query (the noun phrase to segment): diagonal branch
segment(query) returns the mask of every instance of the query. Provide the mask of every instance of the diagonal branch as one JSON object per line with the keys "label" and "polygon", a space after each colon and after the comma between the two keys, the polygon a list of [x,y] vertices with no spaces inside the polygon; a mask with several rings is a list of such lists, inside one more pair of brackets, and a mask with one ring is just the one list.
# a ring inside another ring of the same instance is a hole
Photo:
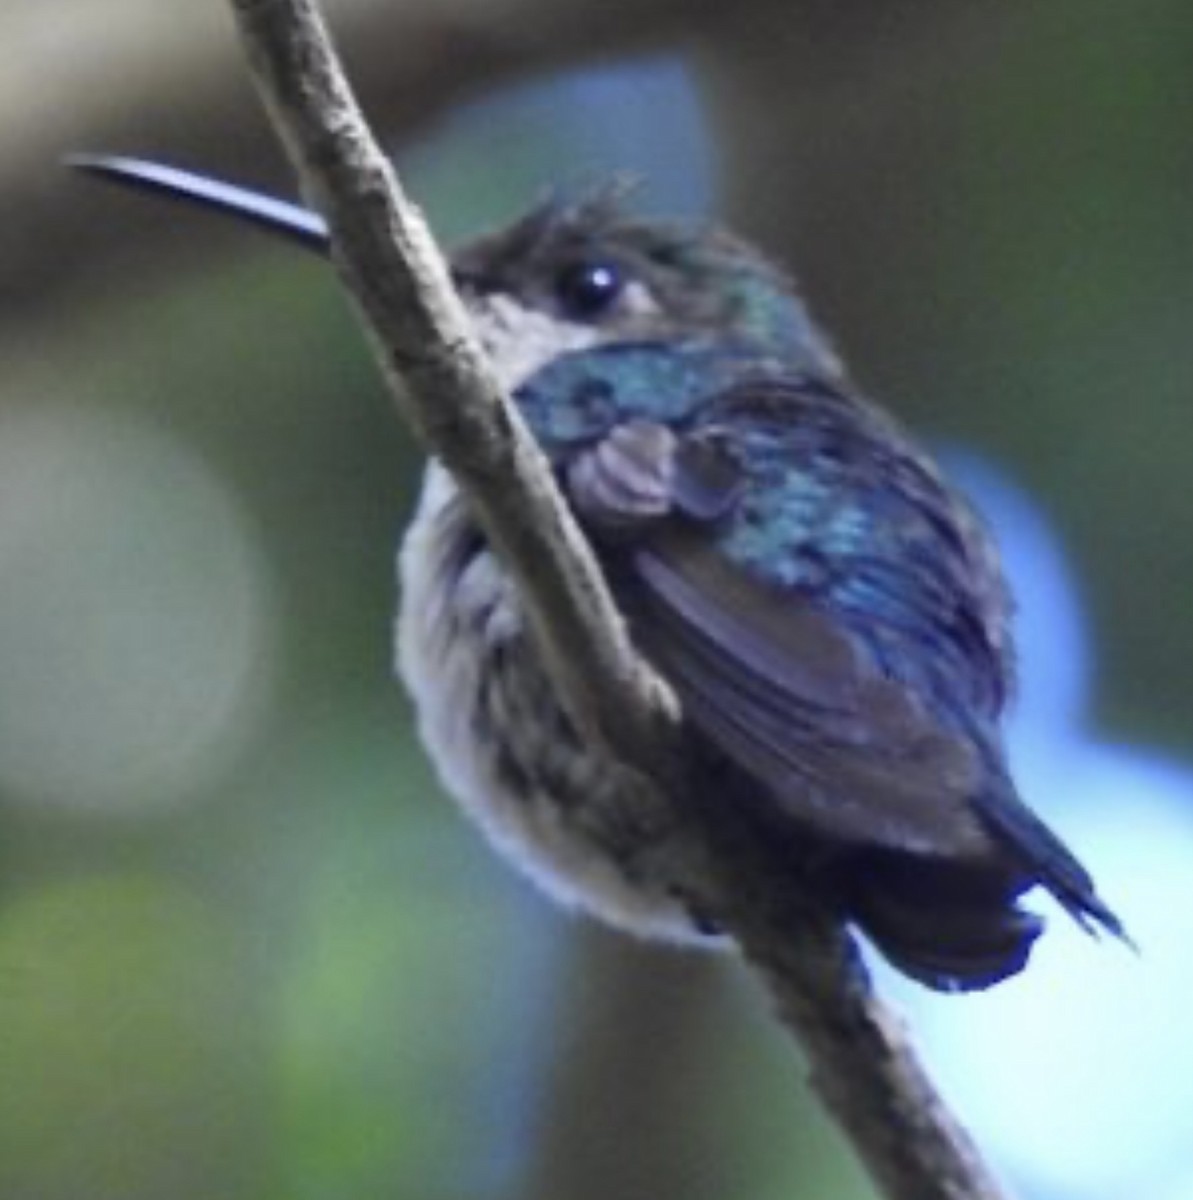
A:
{"label": "diagonal branch", "polygon": [[813,1081],[885,1194],[895,1200],[998,1200],[1002,1195],[966,1135],[936,1093],[895,1021],[875,998],[852,941],[837,917],[794,879],[776,870],[765,848],[719,814],[683,803],[684,760],[678,716],[668,688],[636,654],[592,555],[556,490],[545,461],[487,365],[425,225],[371,137],[336,61],[314,0],[231,0],[257,83],[311,202],[327,218],[335,261],[360,311],[400,411],[424,443],[452,472],[520,590],[560,696],[579,727],[626,765],[628,782],[614,810],[592,816],[607,842],[665,831],[666,857],[653,866],[702,911],[715,913],[763,980],[785,1025],[800,1041],[811,1064]]}

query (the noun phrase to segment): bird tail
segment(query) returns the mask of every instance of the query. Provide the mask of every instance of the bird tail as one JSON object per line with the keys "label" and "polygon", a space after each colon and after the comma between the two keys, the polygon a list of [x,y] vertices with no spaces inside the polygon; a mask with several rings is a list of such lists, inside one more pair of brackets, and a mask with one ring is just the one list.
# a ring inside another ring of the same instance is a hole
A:
{"label": "bird tail", "polygon": [[980,797],[976,803],[979,814],[992,832],[1022,860],[1036,881],[1048,890],[1081,928],[1091,935],[1110,934],[1135,949],[1135,945],[1119,918],[1098,895],[1092,877],[1054,832],[1011,791],[994,797]]}
{"label": "bird tail", "polygon": [[899,970],[936,991],[963,992],[984,989],[1024,969],[1044,924],[1041,918],[1019,907],[1001,879],[978,877],[953,865],[911,856],[876,853],[854,867],[849,905],[850,915],[887,960]]}
{"label": "bird tail", "polygon": [[1109,934],[1135,947],[1119,918],[1098,895],[1091,876],[1063,843],[1009,788],[975,801],[975,809],[990,832],[995,852],[984,866],[944,861],[907,853],[872,851],[853,864],[849,903],[853,917],[888,960],[910,976],[937,990],[964,991],[985,988],[1019,971],[1027,964],[1034,942],[1044,928],[1042,919],[1018,906],[1018,897],[1035,884],[1045,887],[1083,930],[1095,936]]}

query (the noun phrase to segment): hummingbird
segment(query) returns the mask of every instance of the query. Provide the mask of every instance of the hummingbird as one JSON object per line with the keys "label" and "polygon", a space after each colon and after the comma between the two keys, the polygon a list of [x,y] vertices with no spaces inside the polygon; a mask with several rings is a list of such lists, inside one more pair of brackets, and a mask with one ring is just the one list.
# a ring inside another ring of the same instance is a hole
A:
{"label": "hummingbird", "polygon": [[[954,992],[986,988],[1024,969],[1045,923],[1021,901],[1042,886],[1085,931],[1130,939],[1079,860],[1019,795],[1008,766],[1002,727],[1015,682],[1012,606],[993,540],[979,517],[898,421],[863,395],[787,274],[753,246],[716,225],[648,219],[629,213],[619,188],[577,197],[552,196],[506,227],[467,242],[451,256],[452,276],[497,373],[545,453],[565,497],[601,563],[637,648],[673,689],[699,766],[692,783],[729,819],[752,823],[793,869],[813,872],[834,906],[898,969],[932,989]],[[446,789],[499,850],[559,901],[645,938],[723,945],[715,913],[696,913],[671,887],[595,837],[585,815],[619,787],[619,768],[573,724],[555,693],[515,587],[448,472],[432,460],[398,558],[397,668],[412,697],[422,740]],[[110,180],[237,216],[325,255],[329,239],[322,219],[304,208],[184,171],[134,159],[86,156],[72,164]]]}

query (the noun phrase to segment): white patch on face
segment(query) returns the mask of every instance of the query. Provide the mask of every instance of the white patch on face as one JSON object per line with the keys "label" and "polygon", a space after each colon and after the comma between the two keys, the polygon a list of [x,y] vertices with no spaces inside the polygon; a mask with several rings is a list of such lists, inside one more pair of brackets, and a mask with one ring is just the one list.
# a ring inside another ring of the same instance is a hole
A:
{"label": "white patch on face", "polygon": [[475,332],[492,361],[505,388],[511,392],[550,361],[562,354],[589,348],[602,340],[600,331],[595,327],[565,320],[525,306],[510,296],[493,295],[468,299],[468,308]]}

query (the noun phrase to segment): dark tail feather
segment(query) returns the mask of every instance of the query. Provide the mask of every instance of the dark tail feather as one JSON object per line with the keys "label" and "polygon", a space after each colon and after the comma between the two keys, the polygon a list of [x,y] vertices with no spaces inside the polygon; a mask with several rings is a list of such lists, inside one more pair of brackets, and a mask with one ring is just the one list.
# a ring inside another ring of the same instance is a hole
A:
{"label": "dark tail feather", "polygon": [[908,856],[904,858],[873,858],[858,864],[851,891],[850,915],[889,962],[907,975],[935,990],[953,992],[981,990],[1019,972],[1027,965],[1033,945],[1045,925],[1040,918],[1019,908],[1001,887],[972,886],[973,880],[951,868]]}
{"label": "dark tail feather", "polygon": [[1013,794],[978,798],[976,808],[994,834],[1007,843],[1023,862],[1034,879],[1049,891],[1082,929],[1094,936],[1107,932],[1135,949],[1134,943],[1119,918],[1100,898],[1090,875],[1052,830]]}
{"label": "dark tail feather", "polygon": [[1008,789],[1005,793],[978,799],[974,804],[996,843],[995,852],[985,867],[888,852],[871,852],[856,859],[851,870],[848,905],[852,916],[890,962],[908,975],[937,990],[964,991],[985,988],[1021,970],[1028,962],[1033,944],[1043,929],[1043,920],[1017,906],[1017,897],[1036,883],[1048,889],[1082,929],[1095,936],[1106,932],[1135,947],[1119,918],[1098,895],[1090,875],[1055,834]]}

